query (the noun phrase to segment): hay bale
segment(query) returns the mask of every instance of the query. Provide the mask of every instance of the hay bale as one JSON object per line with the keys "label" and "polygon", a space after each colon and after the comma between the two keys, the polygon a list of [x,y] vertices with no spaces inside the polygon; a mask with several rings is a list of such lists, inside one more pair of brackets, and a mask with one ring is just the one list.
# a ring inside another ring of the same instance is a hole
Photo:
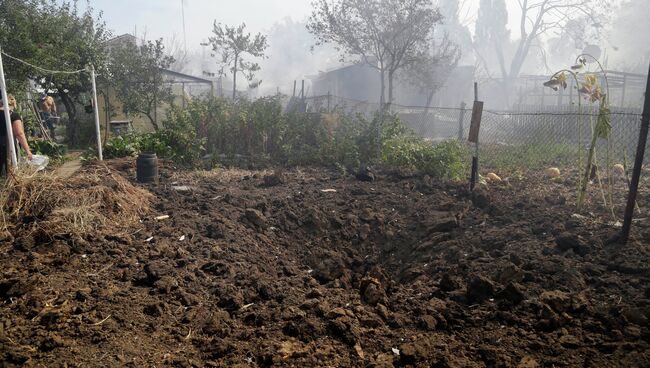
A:
{"label": "hay bale", "polygon": [[119,234],[137,223],[142,215],[149,211],[152,196],[148,191],[134,186],[117,172],[104,165],[90,166],[72,178],[62,179],[51,174],[43,174],[23,176],[19,173],[9,178],[4,187],[0,189],[0,209],[4,215],[0,219],[0,232],[6,232],[14,236],[34,233],[51,238],[62,235],[82,237],[91,233]]}

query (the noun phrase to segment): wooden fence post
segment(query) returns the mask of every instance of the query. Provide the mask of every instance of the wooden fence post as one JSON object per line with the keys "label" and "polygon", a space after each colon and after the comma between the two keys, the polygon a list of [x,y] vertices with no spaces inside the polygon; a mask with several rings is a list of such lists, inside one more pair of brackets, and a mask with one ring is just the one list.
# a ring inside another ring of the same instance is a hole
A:
{"label": "wooden fence post", "polygon": [[472,160],[472,166],[470,184],[470,190],[473,191],[478,180],[479,158],[479,134],[484,102],[478,100],[478,86],[476,82],[474,84],[474,93],[475,99],[473,107],[471,125],[469,135],[469,141],[475,144],[474,154]]}
{"label": "wooden fence post", "polygon": [[459,141],[462,141],[464,134],[464,120],[466,104],[465,102],[461,102],[459,115],[459,119],[458,136]]}

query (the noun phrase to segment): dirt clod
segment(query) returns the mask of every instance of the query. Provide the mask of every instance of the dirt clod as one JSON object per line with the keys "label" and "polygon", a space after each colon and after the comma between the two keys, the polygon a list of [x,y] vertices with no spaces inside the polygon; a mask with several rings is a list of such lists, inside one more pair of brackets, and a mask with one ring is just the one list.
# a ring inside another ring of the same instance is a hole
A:
{"label": "dirt clod", "polygon": [[494,295],[496,288],[493,282],[489,279],[485,277],[481,276],[476,276],[468,282],[466,295],[469,303],[480,303],[485,301],[489,299]]}
{"label": "dirt clod", "polygon": [[[601,246],[600,241],[611,232],[608,209],[598,207],[600,193],[594,188],[584,206],[589,216],[573,217],[574,185],[524,179],[469,192],[465,183],[445,182],[413,173],[374,172],[374,182],[364,182],[334,171],[310,168],[285,169],[283,183],[268,187],[267,171],[232,170],[192,173],[161,165],[161,183],[155,187],[133,183],[134,162],[124,160],[90,168],[92,176],[56,184],[57,188],[92,198],[82,220],[67,231],[76,213],[67,198],[65,210],[50,211],[38,201],[28,208],[33,218],[20,211],[3,239],[22,239],[20,247],[10,240],[0,241],[0,360],[5,365],[61,366],[302,367],[511,367],[572,366],[615,367],[650,366],[648,332],[650,292],[646,289],[650,253],[643,236],[650,223],[635,222],[630,244]],[[187,183],[193,187],[188,193],[175,190],[172,183]],[[639,203],[648,202],[647,193],[641,193]],[[546,200],[550,196],[568,201]]]}
{"label": "dirt clod", "polygon": [[266,228],[267,224],[267,221],[265,216],[259,210],[250,208],[245,209],[245,217],[254,225],[260,228]]}

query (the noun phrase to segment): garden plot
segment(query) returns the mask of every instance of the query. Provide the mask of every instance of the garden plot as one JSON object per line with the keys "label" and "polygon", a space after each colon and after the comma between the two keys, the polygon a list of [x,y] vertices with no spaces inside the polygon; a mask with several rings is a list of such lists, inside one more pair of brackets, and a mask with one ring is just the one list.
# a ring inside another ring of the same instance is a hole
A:
{"label": "garden plot", "polygon": [[[283,172],[230,170],[188,173],[162,172],[161,185],[144,187],[154,199],[128,197],[142,220],[116,224],[72,238],[59,234],[47,244],[26,234],[1,245],[0,318],[0,358],[5,365],[84,366],[348,366],[352,367],[431,366],[447,367],[642,366],[650,364],[648,319],[650,315],[649,222],[635,222],[634,239],[628,247],[605,245],[615,229],[597,203],[599,192],[594,190],[590,214],[574,215],[575,183],[521,179],[492,185],[472,197],[463,184],[439,182],[428,177],[379,173],[375,182],[361,182],[328,170],[294,169]],[[129,161],[112,161],[102,175],[135,177]],[[116,180],[116,195],[142,190],[126,182]],[[639,203],[649,203],[645,192]],[[29,217],[22,222],[36,226]]]}

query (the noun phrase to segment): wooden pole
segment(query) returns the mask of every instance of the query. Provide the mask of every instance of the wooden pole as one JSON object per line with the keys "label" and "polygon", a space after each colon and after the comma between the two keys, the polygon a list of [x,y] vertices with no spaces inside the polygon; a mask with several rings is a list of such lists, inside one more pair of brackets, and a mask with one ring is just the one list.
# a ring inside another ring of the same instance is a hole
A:
{"label": "wooden pole", "polygon": [[4,69],[2,59],[2,50],[0,46],[0,85],[1,93],[3,104],[3,111],[6,123],[6,127],[8,143],[8,147],[10,151],[13,168],[17,168],[17,156],[16,152],[13,132],[12,128],[12,124],[10,116],[8,96],[7,92]]}
{"label": "wooden pole", "polygon": [[470,184],[470,190],[473,191],[475,187],[478,180],[479,162],[479,131],[482,114],[483,103],[478,101],[478,85],[476,81],[474,84],[474,95],[475,99],[473,108],[472,119],[472,125],[470,131],[470,141],[474,143],[474,147],[475,151],[472,160],[472,164]]}
{"label": "wooden pole", "polygon": [[624,75],[623,78],[622,90],[620,106],[621,108],[625,107],[626,88],[627,76],[628,75]]}
{"label": "wooden pole", "polygon": [[628,242],[631,228],[638,189],[648,136],[648,134],[650,123],[650,71],[649,71],[645,95],[644,106],[639,136],[639,140],[637,148],[636,156],[628,198],[621,235],[621,241],[624,245]]}
{"label": "wooden pole", "polygon": [[183,82],[181,83],[182,91],[182,108],[184,109],[186,108],[185,93],[185,83]]}
{"label": "wooden pole", "polygon": [[461,102],[460,109],[459,118],[458,137],[459,141],[462,141],[464,134],[464,120],[466,104],[465,102]]}
{"label": "wooden pole", "polygon": [[154,83],[154,96],[153,94],[154,100],[154,112],[153,110],[154,117],[154,121],[156,126],[158,126],[157,113],[158,106],[157,93],[157,88],[155,80]]}
{"label": "wooden pole", "polygon": [[105,109],[105,133],[103,139],[103,144],[105,144],[109,135],[110,135],[110,119],[111,115],[110,108],[110,88],[107,84],[106,89],[106,91],[104,95]]}

